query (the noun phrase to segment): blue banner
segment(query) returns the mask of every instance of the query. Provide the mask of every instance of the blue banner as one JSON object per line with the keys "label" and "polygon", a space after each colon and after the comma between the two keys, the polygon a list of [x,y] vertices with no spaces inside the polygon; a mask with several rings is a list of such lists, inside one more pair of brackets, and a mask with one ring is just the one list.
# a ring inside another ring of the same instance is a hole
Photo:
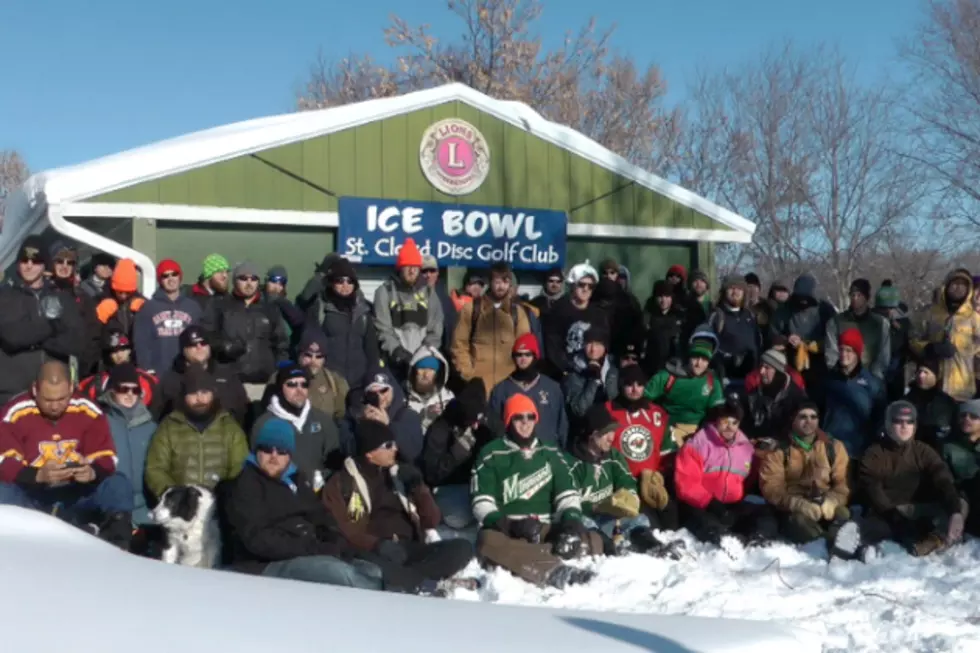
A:
{"label": "blue banner", "polygon": [[563,267],[566,251],[567,215],[561,211],[509,208],[427,202],[412,202],[365,198],[343,197],[339,199],[339,227],[337,252],[354,262],[379,265],[393,265],[398,251],[406,238],[413,238],[423,254],[435,256],[440,266],[487,267],[498,261],[508,262],[514,269],[545,270],[555,267]]}

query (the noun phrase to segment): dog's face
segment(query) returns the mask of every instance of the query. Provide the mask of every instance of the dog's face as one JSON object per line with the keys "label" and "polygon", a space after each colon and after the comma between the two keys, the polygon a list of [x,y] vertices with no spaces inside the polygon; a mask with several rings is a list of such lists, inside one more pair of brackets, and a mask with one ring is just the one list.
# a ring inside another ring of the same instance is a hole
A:
{"label": "dog's face", "polygon": [[214,500],[212,493],[204,488],[196,486],[175,486],[166,490],[162,496],[159,503],[153,510],[150,515],[153,521],[168,528],[177,530],[184,528],[208,515]]}

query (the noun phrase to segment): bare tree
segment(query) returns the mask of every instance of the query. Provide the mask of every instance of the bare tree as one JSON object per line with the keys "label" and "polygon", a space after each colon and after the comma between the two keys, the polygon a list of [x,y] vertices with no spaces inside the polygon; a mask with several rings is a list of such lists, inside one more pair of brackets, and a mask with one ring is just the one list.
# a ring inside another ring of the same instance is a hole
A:
{"label": "bare tree", "polygon": [[980,216],[977,212],[980,201],[980,0],[930,0],[926,17],[911,40],[903,48],[903,56],[910,63],[913,77],[906,105],[919,122],[908,156],[936,174],[952,201],[948,205],[949,216],[968,226],[980,226]]}
{"label": "bare tree", "polygon": [[312,68],[304,93],[297,99],[300,110],[321,108],[366,99],[389,96],[459,81],[493,97],[526,103],[545,117],[578,130],[639,165],[668,175],[673,169],[680,132],[677,115],[662,106],[666,88],[657,66],[638,69],[630,59],[614,55],[609,46],[613,30],[598,31],[594,20],[567,35],[561,47],[548,49],[533,28],[544,10],[539,0],[447,0],[446,7],[460,20],[461,32],[437,38],[426,25],[414,26],[394,15],[384,34],[385,42],[399,53],[395,63],[387,67],[376,64],[370,57],[351,56],[333,65],[319,58]]}
{"label": "bare tree", "polygon": [[914,165],[897,150],[903,132],[893,99],[884,87],[861,87],[839,54],[824,47],[802,52],[789,45],[769,51],[757,62],[733,71],[702,75],[693,91],[693,105],[688,112],[689,126],[682,150],[682,182],[757,222],[755,241],[741,252],[740,264],[751,264],[769,278],[782,278],[801,270],[824,268],[830,276],[831,287],[826,289],[832,300],[844,305],[850,283],[861,271],[862,260],[881,251],[892,235],[921,210],[930,189]]}
{"label": "bare tree", "polygon": [[19,154],[15,151],[0,150],[0,230],[2,230],[6,201],[9,194],[15,191],[27,178],[29,174],[26,164]]}

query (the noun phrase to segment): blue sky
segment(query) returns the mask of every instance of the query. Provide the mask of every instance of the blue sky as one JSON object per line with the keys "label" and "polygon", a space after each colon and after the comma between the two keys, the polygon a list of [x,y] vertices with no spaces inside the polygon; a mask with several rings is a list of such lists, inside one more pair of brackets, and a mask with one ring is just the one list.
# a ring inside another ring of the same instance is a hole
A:
{"label": "blue sky", "polygon": [[[295,94],[319,48],[332,60],[353,52],[368,52],[381,59],[392,56],[381,35],[392,11],[414,23],[429,22],[436,34],[458,34],[457,23],[445,8],[445,0],[384,1],[380,0],[168,0],[164,2],[134,2],[130,0],[4,0],[0,18],[0,38],[6,57],[0,82],[0,149],[19,149],[34,171],[70,164],[207,127],[293,110]],[[671,87],[671,100],[682,100],[686,85],[697,68],[733,65],[750,59],[772,43],[790,39],[801,45],[823,42],[836,43],[866,79],[901,74],[895,46],[920,20],[923,3],[918,0],[547,0],[539,28],[545,39],[554,42],[595,14],[601,25],[618,24],[614,46],[641,64],[657,62]]]}

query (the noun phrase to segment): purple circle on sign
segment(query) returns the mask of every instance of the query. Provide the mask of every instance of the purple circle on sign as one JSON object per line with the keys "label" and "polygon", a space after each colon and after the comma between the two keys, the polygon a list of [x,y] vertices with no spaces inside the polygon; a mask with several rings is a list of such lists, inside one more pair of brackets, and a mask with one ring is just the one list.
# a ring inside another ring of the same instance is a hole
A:
{"label": "purple circle on sign", "polygon": [[472,170],[474,163],[474,151],[470,142],[458,136],[450,136],[440,141],[437,146],[437,161],[442,172],[448,176],[457,177],[466,175]]}

